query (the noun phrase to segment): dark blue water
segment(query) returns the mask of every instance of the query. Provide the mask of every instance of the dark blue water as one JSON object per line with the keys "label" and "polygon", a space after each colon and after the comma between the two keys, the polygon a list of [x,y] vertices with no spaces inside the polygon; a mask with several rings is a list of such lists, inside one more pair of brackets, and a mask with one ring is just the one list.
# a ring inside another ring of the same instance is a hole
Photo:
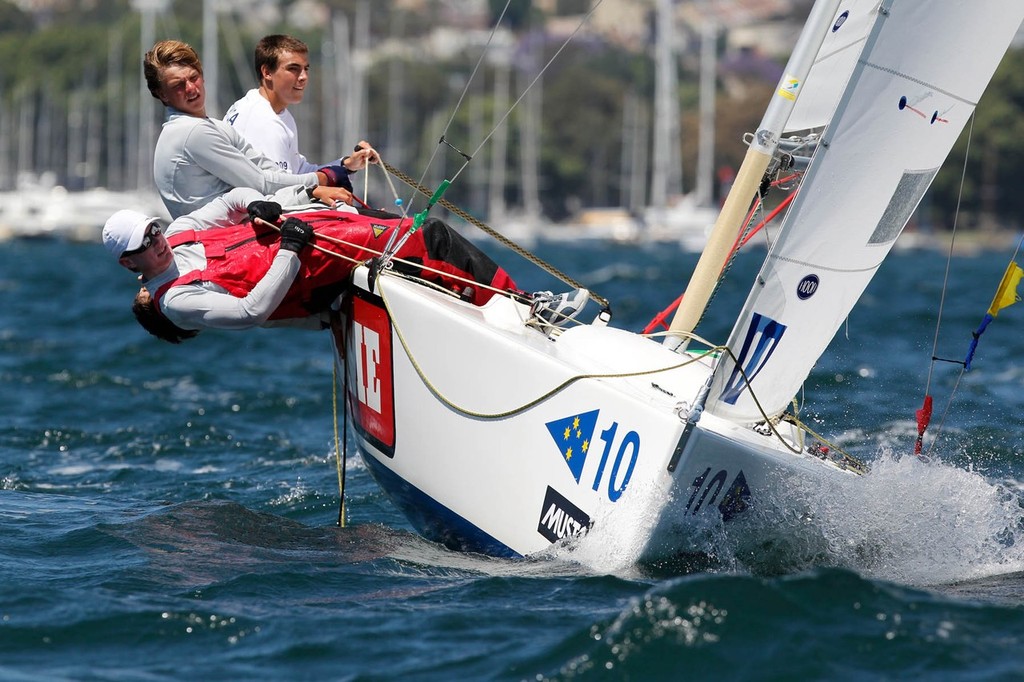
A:
{"label": "dark blue water", "polygon": [[[945,262],[943,253],[899,252],[888,262],[808,382],[803,415],[816,429],[875,466],[863,485],[840,499],[823,500],[817,514],[825,536],[808,558],[807,548],[741,548],[712,566],[634,566],[594,542],[537,559],[509,561],[455,554],[418,538],[378,490],[357,458],[347,461],[347,526],[339,529],[329,341],[325,334],[287,330],[205,334],[177,348],[149,338],[129,316],[133,280],[98,245],[11,241],[0,250],[0,679],[151,680],[756,679],[760,680],[1021,679],[1024,673],[1024,538],[1021,484],[1024,423],[1024,308],[1006,308],[982,339],[974,369],[958,382],[955,365],[938,365],[930,385],[937,402],[931,465],[909,458],[928,371]],[[677,294],[696,258],[664,247],[540,245],[539,254],[613,301],[616,325],[638,330]],[[960,358],[990,300],[1010,253],[954,259],[938,355]],[[734,266],[735,281],[719,293],[725,314],[704,324],[704,335],[721,341],[757,265],[749,256]],[[553,288],[510,254],[494,251],[527,288]]]}

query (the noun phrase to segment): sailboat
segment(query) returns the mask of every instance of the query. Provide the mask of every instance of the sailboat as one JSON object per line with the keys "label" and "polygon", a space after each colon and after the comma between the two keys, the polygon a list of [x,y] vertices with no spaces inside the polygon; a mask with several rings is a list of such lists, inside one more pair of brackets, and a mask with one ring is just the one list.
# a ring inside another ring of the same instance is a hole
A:
{"label": "sailboat", "polygon": [[[528,302],[496,295],[482,308],[373,264],[355,269],[352,291],[338,300],[333,332],[342,389],[360,453],[373,478],[419,533],[451,548],[503,557],[528,557],[609,528],[644,561],[711,549],[708,538],[757,518],[769,525],[791,517],[814,524],[806,512],[807,500],[858,485],[867,468],[803,423],[794,405],[805,379],[885,259],[967,122],[1024,17],[1024,4],[994,0],[816,0],[768,107],[666,334],[654,338],[614,327],[606,300],[590,322],[548,329],[531,318]],[[802,156],[800,185],[725,344],[705,342],[694,335],[738,235],[763,179]]]}

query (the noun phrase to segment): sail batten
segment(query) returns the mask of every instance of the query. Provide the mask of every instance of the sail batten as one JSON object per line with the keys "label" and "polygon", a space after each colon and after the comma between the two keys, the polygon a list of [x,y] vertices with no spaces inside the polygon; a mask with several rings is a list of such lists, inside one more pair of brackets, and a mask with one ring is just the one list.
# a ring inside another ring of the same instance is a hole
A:
{"label": "sail batten", "polygon": [[[714,378],[708,410],[740,422],[756,422],[784,411],[844,321],[913,214],[963,128],[1024,17],[1024,5],[993,0],[892,1],[883,14],[876,11],[877,3],[844,3],[841,8],[857,5],[872,22],[848,78],[843,71],[850,63],[837,64],[845,87],[835,100],[834,111],[796,197],[743,308],[728,343],[739,364],[725,357]],[[812,69],[807,85],[826,77],[824,72]],[[835,49],[826,40],[821,50]]]}

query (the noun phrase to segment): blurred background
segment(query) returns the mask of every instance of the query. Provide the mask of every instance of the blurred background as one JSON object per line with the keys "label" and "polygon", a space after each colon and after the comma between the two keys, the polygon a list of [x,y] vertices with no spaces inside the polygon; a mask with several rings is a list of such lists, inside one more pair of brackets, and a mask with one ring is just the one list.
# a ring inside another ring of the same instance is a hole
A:
{"label": "blurred background", "polygon": [[[131,203],[162,212],[152,181],[152,152],[163,118],[163,106],[148,93],[141,75],[141,55],[158,39],[179,38],[195,46],[204,61],[208,115],[217,117],[256,83],[251,54],[257,39],[269,33],[291,33],[310,45],[311,79],[304,102],[290,108],[298,123],[302,150],[314,162],[340,157],[360,139],[372,141],[388,163],[429,187],[459,174],[445,198],[509,234],[593,232],[617,237],[678,240],[687,230],[701,236],[745,151],[741,136],[756,127],[810,5],[808,0],[231,0],[0,0],[0,234],[10,236],[58,233],[89,239],[112,211]],[[1024,168],[1024,57],[1019,39],[998,71],[976,115],[908,230],[947,231],[959,200],[959,228],[995,233],[1016,230],[1024,213],[1024,195],[1014,187]],[[395,199],[381,173],[375,172],[366,188],[370,202],[387,208]],[[959,189],[967,145],[971,151],[962,197]]]}

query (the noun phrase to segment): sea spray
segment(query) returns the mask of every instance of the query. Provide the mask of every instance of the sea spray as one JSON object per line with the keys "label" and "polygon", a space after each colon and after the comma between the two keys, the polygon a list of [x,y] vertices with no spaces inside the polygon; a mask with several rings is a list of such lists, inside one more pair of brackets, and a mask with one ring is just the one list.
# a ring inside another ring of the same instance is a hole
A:
{"label": "sea spray", "polygon": [[933,460],[927,464],[913,457],[886,454],[872,464],[871,472],[856,485],[842,490],[823,491],[817,512],[829,545],[829,563],[849,568],[871,577],[916,585],[934,585],[1024,570],[1024,547],[1021,524],[1024,517],[1019,493],[1000,482],[987,479],[979,473]]}

